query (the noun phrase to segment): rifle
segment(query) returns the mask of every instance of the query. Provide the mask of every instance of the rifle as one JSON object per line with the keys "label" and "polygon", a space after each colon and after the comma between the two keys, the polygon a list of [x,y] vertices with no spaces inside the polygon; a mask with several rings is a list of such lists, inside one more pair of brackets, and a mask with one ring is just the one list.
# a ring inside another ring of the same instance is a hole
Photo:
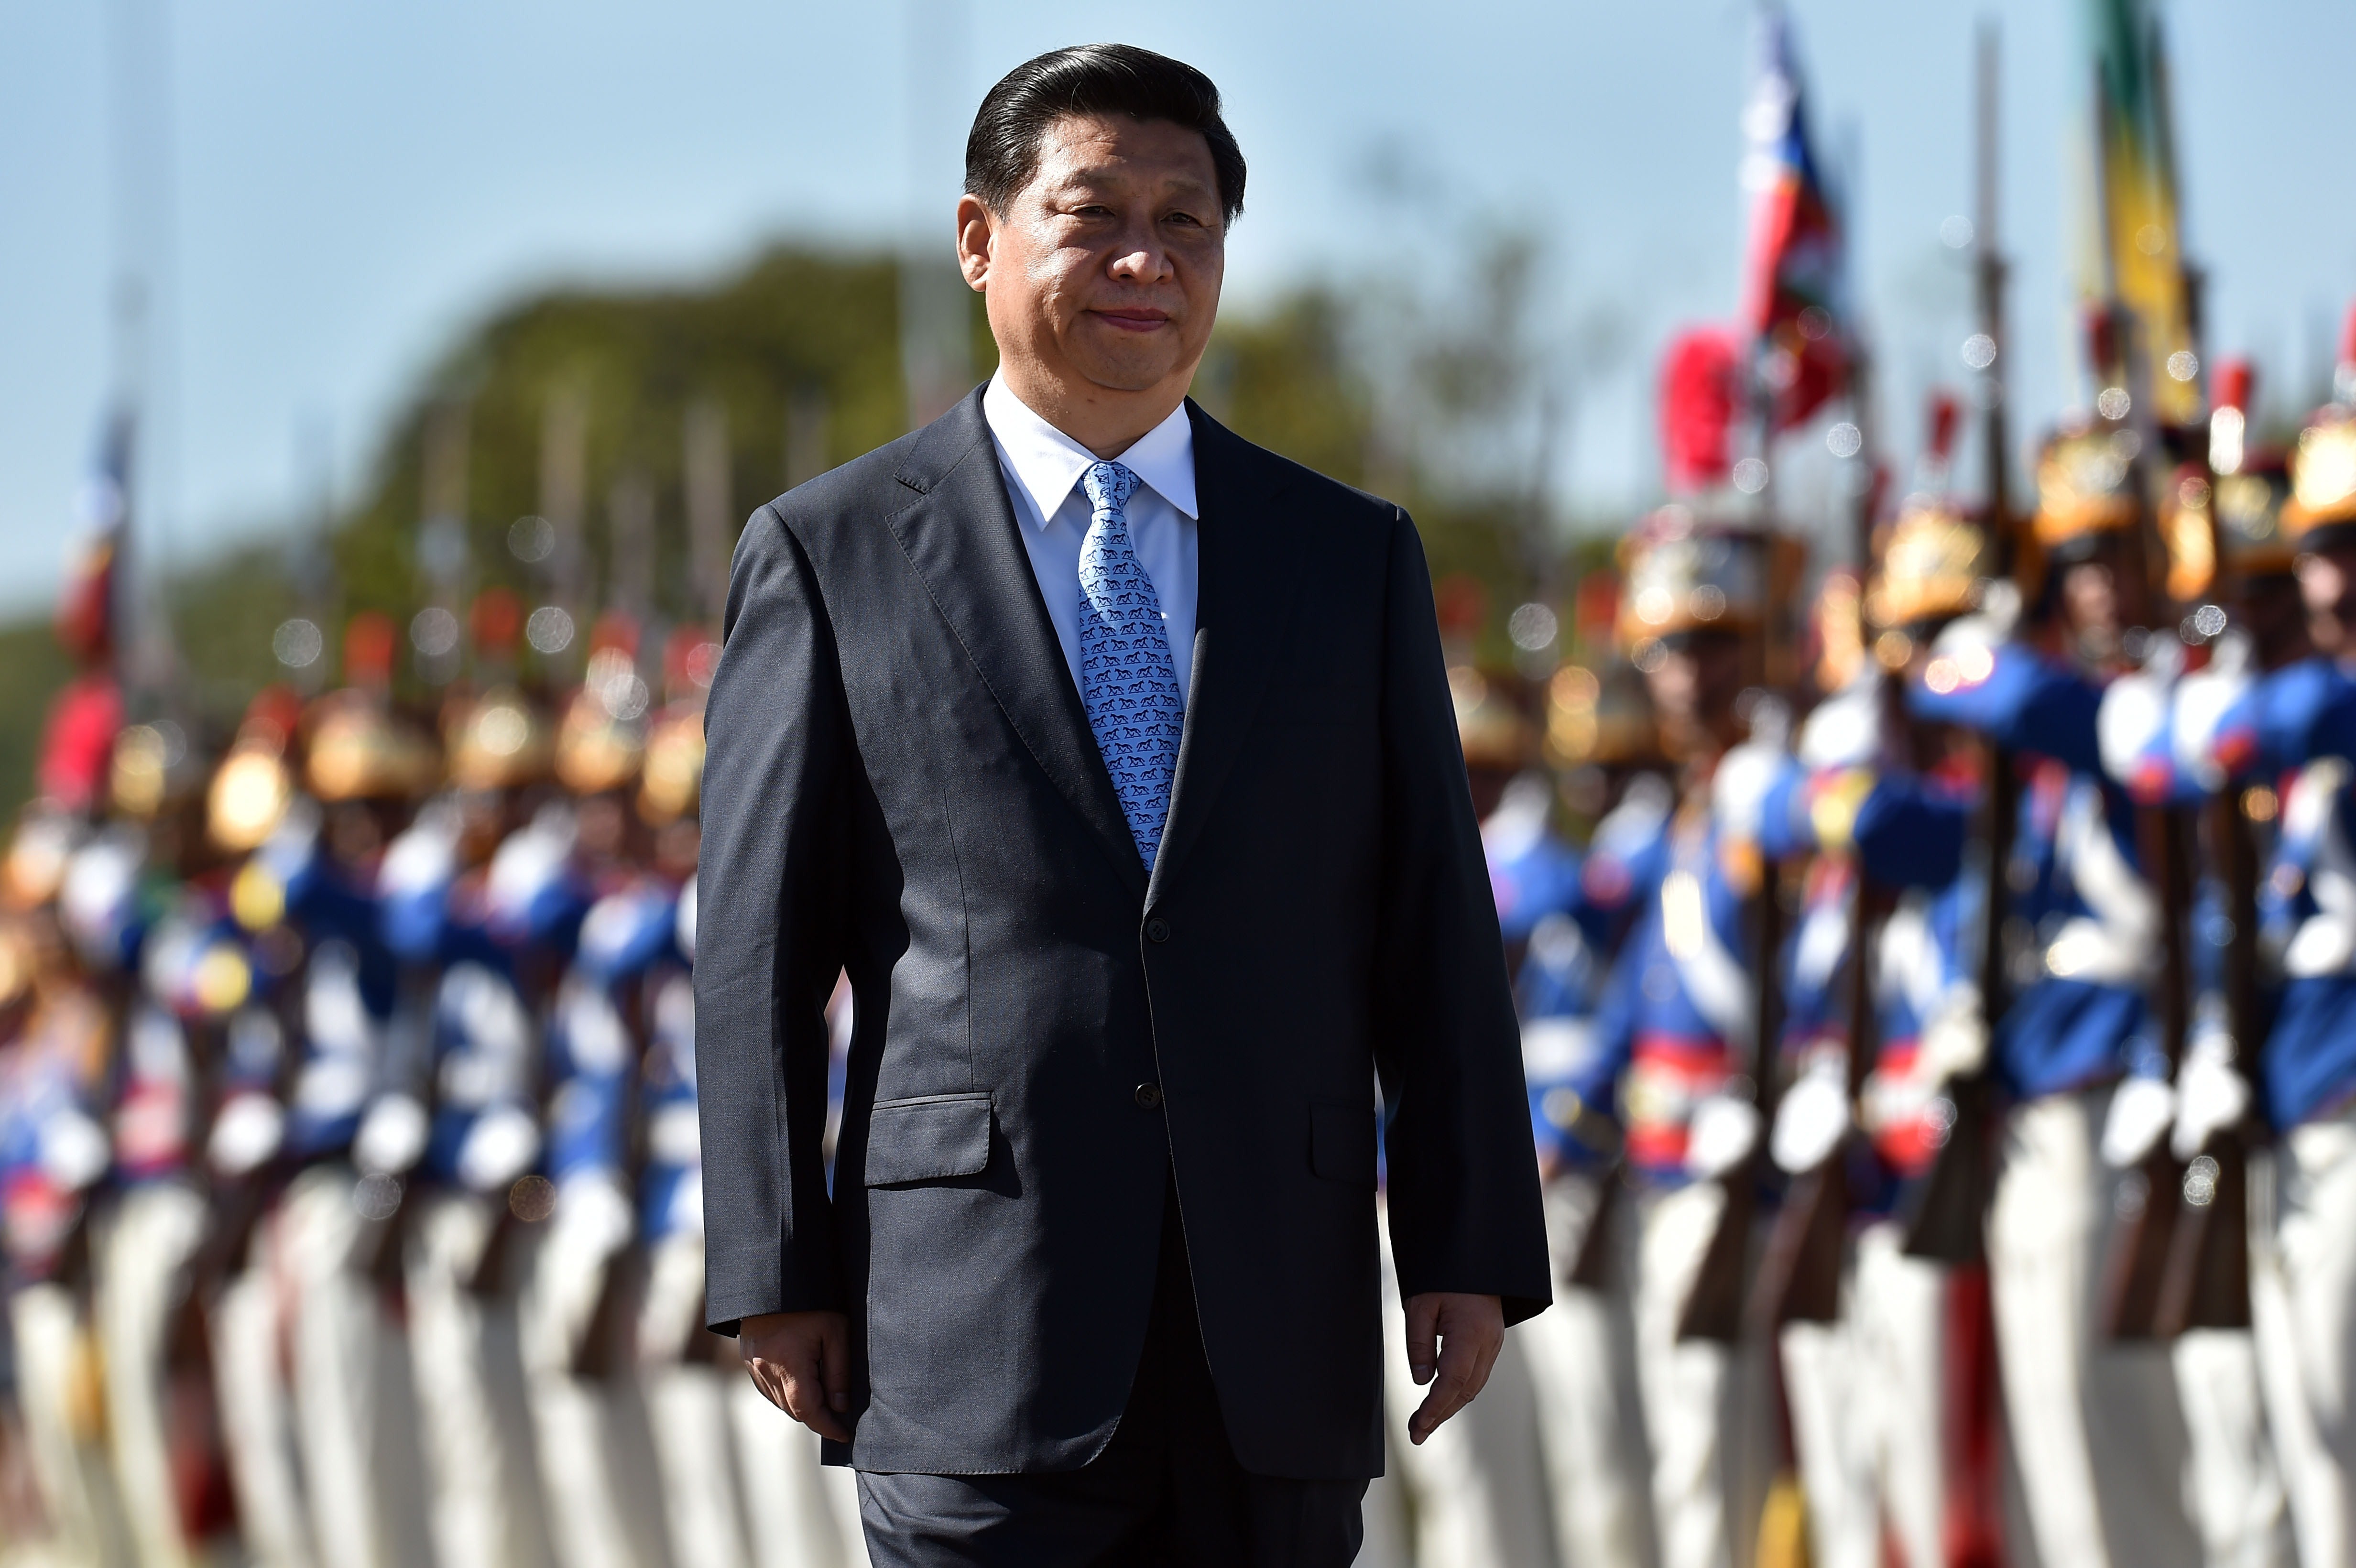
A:
{"label": "rifle", "polygon": [[[1840,1315],[1841,1275],[1852,1201],[1846,1166],[1854,1125],[1814,1168],[1797,1174],[1788,1189],[1762,1258],[1751,1307],[1755,1319],[1769,1330],[1787,1321],[1834,1322]],[[1888,901],[1867,877],[1861,854],[1852,848],[1849,858],[1853,875],[1847,931],[1846,1103],[1857,1107],[1879,1049],[1878,1019],[1873,998],[1872,961],[1880,923],[1888,912]],[[1859,491],[1853,517],[1859,643],[1867,648],[1865,669],[1874,700],[1886,720],[1890,686],[1871,651],[1865,615],[1866,592],[1873,560],[1874,491],[1869,485]],[[1856,401],[1867,407],[1860,356]]]}
{"label": "rifle", "polygon": [[[2156,1338],[2161,1281],[2169,1262],[2179,1205],[2171,1200],[2183,1182],[2184,1169],[2163,1135],[2123,1185],[2118,1202],[2122,1223],[2104,1269],[2100,1321],[2104,1336],[2112,1340],[2137,1340]],[[2171,1073],[2183,1058],[2190,1024],[2186,921],[2190,903],[2190,873],[2185,814],[2168,805],[2146,805],[2136,808],[2139,854],[2156,887],[2161,909],[2161,963],[2153,982],[2152,1008],[2159,1026],[2158,1046]]]}
{"label": "rifle", "polygon": [[[1853,1126],[1816,1166],[1794,1177],[1766,1247],[1751,1306],[1754,1319],[1769,1328],[1792,1321],[1830,1323],[1839,1319],[1841,1275],[1853,1198],[1847,1176],[1847,1151],[1859,1132]],[[1858,864],[1851,897],[1847,1002],[1849,1020],[1845,1089],[1849,1105],[1858,1105],[1879,1051],[1879,1020],[1872,996],[1871,958],[1890,904],[1888,892],[1870,882]]]}
{"label": "rifle", "polygon": [[[2013,575],[2013,529],[2008,497],[2008,446],[2002,382],[2003,304],[2007,264],[1997,245],[1997,60],[1995,30],[1983,27],[1977,49],[1975,278],[1979,330],[1994,349],[1981,375],[1987,544],[1995,580]],[[1932,1164],[1908,1206],[1904,1253],[1954,1266],[1977,1264],[1985,1258],[1984,1223],[1993,1185],[1994,1086],[1990,1061],[1945,1085],[1951,1116]],[[2009,750],[1990,741],[1985,748],[1987,776],[1978,836],[1986,849],[1986,888],[1979,931],[1978,991],[1990,1044],[2006,1003],[2008,877],[2019,807],[2019,776]]]}
{"label": "rifle", "polygon": [[1776,967],[1783,944],[1783,913],[1777,862],[1762,854],[1753,932],[1753,970],[1756,979],[1753,1062],[1760,1129],[1750,1152],[1719,1179],[1724,1198],[1717,1225],[1679,1317],[1676,1338],[1733,1344],[1740,1339],[1744,1318],[1744,1275],[1760,1183],[1765,1170],[1767,1133],[1772,1122],[1777,1042],[1781,1030],[1781,999],[1776,983]]}
{"label": "rifle", "polygon": [[[2155,1317],[2155,1332],[2168,1338],[2192,1328],[2245,1328],[2250,1325],[2247,1158],[2250,1138],[2246,1125],[2219,1130],[2191,1161],[2181,1184],[2173,1244],[2163,1274]],[[2263,1036],[2257,948],[2257,846],[2231,781],[2206,805],[2207,827],[2232,933],[2223,955],[2223,996],[2227,1027],[2238,1057],[2249,1061]],[[2211,497],[2206,512],[2211,560],[2222,583],[2229,565],[2207,443],[2194,442],[2196,475]],[[2201,290],[2188,289],[2195,339],[2200,336]]]}
{"label": "rifle", "polygon": [[[2154,1330],[2164,1338],[2195,1328],[2250,1328],[2247,1133],[2239,1126],[2218,1131],[2187,1168],[2178,1194],[2180,1205],[2154,1316]],[[2225,952],[2225,998],[2231,1035],[2237,1046],[2258,1039],[2255,848],[2236,793],[2229,786],[2211,799],[2207,814],[2233,933]]]}

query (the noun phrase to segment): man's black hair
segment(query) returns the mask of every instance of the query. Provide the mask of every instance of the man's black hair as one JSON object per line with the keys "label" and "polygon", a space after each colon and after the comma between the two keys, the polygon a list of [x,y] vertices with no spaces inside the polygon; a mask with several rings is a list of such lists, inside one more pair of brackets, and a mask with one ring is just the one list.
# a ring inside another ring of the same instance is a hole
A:
{"label": "man's black hair", "polygon": [[1247,166],[1239,147],[1221,117],[1218,90],[1205,75],[1190,65],[1133,46],[1098,43],[1051,51],[1018,66],[990,91],[977,113],[966,147],[966,188],[994,213],[1003,213],[1037,172],[1042,138],[1053,122],[1066,116],[1127,115],[1141,121],[1166,121],[1201,133],[1208,144],[1225,220],[1229,223],[1242,211]]}

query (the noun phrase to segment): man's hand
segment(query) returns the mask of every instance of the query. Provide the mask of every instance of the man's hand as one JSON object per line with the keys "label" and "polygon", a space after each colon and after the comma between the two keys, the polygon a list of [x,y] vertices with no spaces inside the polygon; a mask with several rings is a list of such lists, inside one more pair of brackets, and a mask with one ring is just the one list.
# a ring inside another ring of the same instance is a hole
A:
{"label": "man's hand", "polygon": [[[846,1315],[830,1310],[758,1315],[743,1319],[739,1326],[739,1348],[752,1380],[766,1398],[824,1438],[842,1443],[851,1442],[851,1432],[842,1416],[850,1408],[848,1326]],[[1492,1300],[1492,1320],[1497,1316]]]}
{"label": "man's hand", "polygon": [[1409,1297],[1405,1305],[1407,1351],[1415,1382],[1432,1385],[1408,1424],[1410,1441],[1419,1445],[1459,1410],[1472,1402],[1484,1386],[1502,1348],[1504,1327],[1499,1296],[1452,1293],[1427,1293]]}

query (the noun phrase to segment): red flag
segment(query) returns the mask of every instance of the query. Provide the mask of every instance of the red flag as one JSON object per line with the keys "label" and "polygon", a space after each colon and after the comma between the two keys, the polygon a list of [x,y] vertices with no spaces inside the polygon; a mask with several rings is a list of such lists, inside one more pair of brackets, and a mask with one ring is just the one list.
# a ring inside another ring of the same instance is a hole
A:
{"label": "red flag", "polygon": [[1667,485],[1673,494],[1689,494],[1723,480],[1730,470],[1729,437],[1740,400],[1739,347],[1736,335],[1727,327],[1688,327],[1673,339],[1664,357],[1660,387],[1661,437]]}
{"label": "red flag", "polygon": [[1809,138],[1798,73],[1793,59],[1788,24],[1779,12],[1762,21],[1758,75],[1744,119],[1748,144],[1742,183],[1752,197],[1741,321],[1755,338],[1762,374],[1772,398],[1772,423],[1778,430],[1799,423],[1846,387],[1848,357],[1838,333],[1845,240]]}
{"label": "red flag", "polygon": [[112,677],[101,670],[78,676],[60,691],[49,708],[36,774],[40,795],[72,812],[90,812],[103,804],[116,736],[123,718],[122,697]]}

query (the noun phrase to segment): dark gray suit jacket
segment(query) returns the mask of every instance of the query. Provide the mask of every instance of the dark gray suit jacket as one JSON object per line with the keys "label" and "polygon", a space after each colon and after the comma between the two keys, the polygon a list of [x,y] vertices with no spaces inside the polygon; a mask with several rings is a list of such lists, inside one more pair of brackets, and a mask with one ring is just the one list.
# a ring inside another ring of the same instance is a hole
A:
{"label": "dark gray suit jacket", "polygon": [[[1497,1293],[1512,1322],[1544,1308],[1551,1289],[1514,1015],[1417,532],[1404,513],[1243,442],[1191,405],[1198,484],[1199,610],[1174,805],[1150,883],[1033,579],[976,393],[931,426],[799,487],[754,515],[735,552],[723,649],[708,710],[696,987],[710,1322],[783,1310],[842,1309],[854,1326],[854,1464],[876,1471],[996,1473],[1076,1468],[1103,1449],[1119,1419],[1146,1330],[1164,1194],[1175,1181],[1206,1349],[1236,1455],[1252,1472],[1301,1477],[1363,1477],[1381,1471],[1376,1070],[1389,1104],[1387,1195],[1401,1290]],[[827,1110],[825,1004],[839,968],[853,983],[856,1018],[831,1196],[820,1148]]]}

